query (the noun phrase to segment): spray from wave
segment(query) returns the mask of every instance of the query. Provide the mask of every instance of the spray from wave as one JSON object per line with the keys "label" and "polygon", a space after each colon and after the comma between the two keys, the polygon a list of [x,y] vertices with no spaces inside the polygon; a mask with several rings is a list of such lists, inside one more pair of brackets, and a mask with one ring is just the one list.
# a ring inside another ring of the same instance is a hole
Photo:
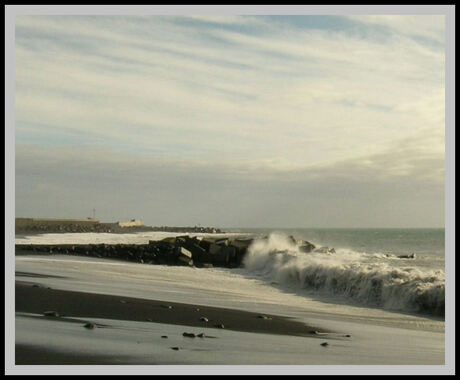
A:
{"label": "spray from wave", "polygon": [[249,248],[243,264],[247,270],[261,274],[272,281],[285,285],[293,285],[309,290],[347,297],[361,304],[373,307],[378,307],[390,310],[428,314],[436,316],[444,316],[445,302],[445,280],[443,271],[424,270],[414,267],[396,267],[389,264],[386,259],[392,259],[381,255],[360,253],[347,250],[339,250],[335,253],[302,252],[293,240],[284,235],[278,234],[270,234],[267,239],[255,240]]}

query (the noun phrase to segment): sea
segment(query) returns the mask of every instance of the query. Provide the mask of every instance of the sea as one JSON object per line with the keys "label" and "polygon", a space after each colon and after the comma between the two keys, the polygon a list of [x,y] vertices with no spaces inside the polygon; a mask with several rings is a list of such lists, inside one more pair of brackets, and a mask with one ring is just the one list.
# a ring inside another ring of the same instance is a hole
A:
{"label": "sea", "polygon": [[[272,229],[226,228],[225,233],[255,238],[245,257],[242,268],[219,270],[215,267],[212,276],[221,275],[224,283],[224,277],[239,276],[243,280],[251,281],[255,279],[268,286],[321,302],[342,304],[416,315],[443,320],[445,305],[445,229],[335,229],[325,228],[295,229]],[[171,233],[142,232],[129,234],[84,233],[78,234],[50,234],[23,236],[16,236],[16,243],[42,244],[83,243],[142,243],[172,235]],[[304,252],[299,248],[302,240],[314,244],[317,248],[328,247],[322,252]],[[244,284],[240,287],[244,293]]]}
{"label": "sea", "polygon": [[[270,236],[265,240],[260,240],[251,247],[244,263],[247,271],[260,274],[275,285],[283,285],[301,288],[306,296],[324,297],[329,301],[335,297],[342,302],[346,300],[353,304],[404,312],[444,317],[445,301],[445,229],[323,229],[231,229],[230,232],[252,234],[259,237]],[[319,247],[333,248],[333,253],[305,253],[300,251],[297,244],[292,244],[291,236],[298,240],[305,240]]]}

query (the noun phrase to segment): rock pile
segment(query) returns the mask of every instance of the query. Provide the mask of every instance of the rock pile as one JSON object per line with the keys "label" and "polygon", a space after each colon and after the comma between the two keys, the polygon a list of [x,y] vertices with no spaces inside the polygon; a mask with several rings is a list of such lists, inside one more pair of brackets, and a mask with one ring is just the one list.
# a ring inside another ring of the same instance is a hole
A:
{"label": "rock pile", "polygon": [[25,251],[40,254],[63,254],[104,258],[110,258],[149,264],[180,265],[202,267],[225,267],[234,268],[240,266],[249,246],[254,239],[248,239],[221,237],[192,237],[186,236],[169,237],[159,241],[151,241],[147,244],[84,244],[38,245],[16,244],[16,251]]}

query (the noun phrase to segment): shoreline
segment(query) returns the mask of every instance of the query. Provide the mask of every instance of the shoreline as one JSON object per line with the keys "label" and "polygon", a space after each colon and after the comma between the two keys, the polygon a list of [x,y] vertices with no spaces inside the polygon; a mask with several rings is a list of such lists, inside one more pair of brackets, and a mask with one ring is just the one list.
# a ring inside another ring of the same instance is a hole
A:
{"label": "shoreline", "polygon": [[[272,336],[285,336],[309,338],[308,342],[319,344],[318,339],[332,339],[349,340],[350,338],[314,327],[288,317],[269,314],[260,314],[242,310],[145,299],[75,291],[69,291],[49,288],[34,282],[16,280],[15,289],[16,303],[15,308],[16,318],[47,324],[51,323],[57,330],[60,323],[67,325],[72,324],[83,336],[93,330],[110,329],[121,323],[143,322],[148,326],[170,325],[180,330],[179,336],[193,330],[191,343],[203,344],[203,338],[215,338],[224,331],[230,331],[238,333],[253,333],[268,334]],[[90,354],[74,348],[71,342],[76,337],[62,335],[62,339],[69,340],[69,344],[61,348],[48,346],[45,339],[43,343],[24,341],[15,343],[15,365],[114,365],[130,364],[132,358],[112,352],[108,345],[106,353]],[[169,336],[165,331],[165,336],[145,332],[144,337],[153,342]],[[21,273],[20,276],[26,276],[38,281],[45,276],[32,273]],[[155,364],[156,359],[152,357],[148,364]],[[43,314],[56,311],[56,316]],[[89,328],[84,328],[88,323],[93,325]],[[104,319],[104,325],[97,321]]]}
{"label": "shoreline", "polygon": [[[82,318],[86,319],[99,318],[132,321],[161,323],[206,328],[220,329],[220,324],[227,330],[256,333],[308,337],[315,337],[314,331],[321,333],[333,333],[314,326],[309,326],[292,318],[276,315],[262,314],[241,310],[190,304],[111,295],[54,289],[41,286],[36,282],[16,281],[15,291],[16,297],[16,312],[32,313],[42,315],[46,311],[56,311],[61,317],[43,317],[47,318]],[[199,320],[205,317],[208,321]]]}

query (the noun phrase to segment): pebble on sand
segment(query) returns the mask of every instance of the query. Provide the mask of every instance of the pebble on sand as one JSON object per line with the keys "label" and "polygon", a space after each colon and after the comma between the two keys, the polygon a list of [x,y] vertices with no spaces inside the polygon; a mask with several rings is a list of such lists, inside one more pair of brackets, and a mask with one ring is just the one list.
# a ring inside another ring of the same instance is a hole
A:
{"label": "pebble on sand", "polygon": [[323,343],[321,343],[321,346],[326,347],[330,344],[326,342]]}
{"label": "pebble on sand", "polygon": [[261,319],[270,320],[273,319],[265,315],[259,315],[258,318]]}
{"label": "pebble on sand", "polygon": [[171,347],[172,350],[175,350],[177,351],[181,348],[177,347]]}
{"label": "pebble on sand", "polygon": [[190,333],[184,332],[183,335],[185,337],[195,338],[197,336],[193,333]]}
{"label": "pebble on sand", "polygon": [[94,324],[89,322],[84,325],[84,327],[88,329],[93,329],[97,326]]}
{"label": "pebble on sand", "polygon": [[58,312],[54,311],[46,311],[42,314],[45,316],[59,317],[60,316]]}

